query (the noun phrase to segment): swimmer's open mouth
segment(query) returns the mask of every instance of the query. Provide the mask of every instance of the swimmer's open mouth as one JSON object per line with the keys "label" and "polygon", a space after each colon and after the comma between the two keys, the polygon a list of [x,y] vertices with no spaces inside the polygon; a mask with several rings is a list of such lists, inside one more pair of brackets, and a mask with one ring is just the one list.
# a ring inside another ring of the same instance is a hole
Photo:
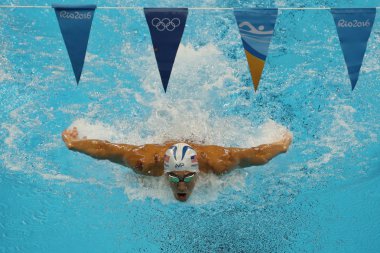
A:
{"label": "swimmer's open mouth", "polygon": [[177,193],[177,197],[179,200],[183,200],[183,201],[187,199],[187,194],[185,193]]}

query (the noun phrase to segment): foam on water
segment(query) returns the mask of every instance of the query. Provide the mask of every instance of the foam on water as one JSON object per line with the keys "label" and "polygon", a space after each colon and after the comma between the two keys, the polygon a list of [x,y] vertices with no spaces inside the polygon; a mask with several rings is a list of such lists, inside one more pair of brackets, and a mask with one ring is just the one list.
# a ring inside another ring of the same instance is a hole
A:
{"label": "foam on water", "polygon": [[[88,119],[82,118],[75,120],[68,128],[78,127],[79,132],[79,138],[106,140],[118,143],[125,143],[139,145],[154,143],[158,144],[163,143],[168,140],[189,140],[210,145],[217,144],[215,145],[235,146],[227,143],[225,139],[237,139],[241,145],[235,145],[239,147],[251,147],[274,142],[280,140],[287,131],[286,127],[282,126],[271,120],[266,121],[262,126],[254,127],[248,120],[240,119],[237,117],[220,118],[215,121],[211,121],[206,118],[204,122],[190,121],[184,123],[180,120],[178,125],[174,125],[168,130],[163,133],[161,133],[157,126],[151,118],[147,120],[144,130],[151,133],[149,136],[142,134],[138,130],[130,132],[123,132],[124,128],[133,123],[127,122],[116,126],[112,126],[99,121],[92,122]],[[218,129],[217,131],[209,133],[210,129]],[[192,129],[188,133],[186,129]],[[156,117],[156,115],[152,115],[151,117]]]}
{"label": "foam on water", "polygon": [[[128,173],[125,175],[122,174],[118,176],[118,186],[123,187],[125,192],[130,200],[158,199],[164,203],[176,203],[176,201],[166,179],[163,177],[149,177]],[[220,177],[213,174],[200,174],[195,188],[191,197],[187,203],[190,204],[203,204],[217,200],[218,196],[227,188],[231,188],[237,191],[243,191],[245,188],[245,179],[248,173],[244,171],[237,171],[230,174]]]}
{"label": "foam on water", "polygon": [[[0,82],[10,81],[14,80],[12,76],[9,72],[11,72],[10,69],[11,64],[9,62],[7,58],[6,58],[2,55],[0,55],[0,67],[1,65],[0,72]],[[2,44],[2,45],[6,46],[3,44]]]}
{"label": "foam on water", "polygon": [[[180,46],[167,93],[163,92],[154,58],[142,54],[133,62],[147,62],[148,70],[132,63],[130,67],[141,79],[141,90],[132,90],[128,87],[123,86],[121,81],[114,92],[94,94],[90,91],[91,95],[99,100],[87,103],[87,110],[83,111],[83,104],[68,103],[55,110],[36,101],[31,101],[9,112],[11,122],[2,124],[2,128],[8,132],[5,141],[7,147],[1,156],[7,169],[39,174],[43,179],[60,183],[93,183],[92,176],[78,178],[74,176],[60,173],[61,165],[52,163],[42,152],[54,152],[63,146],[58,133],[44,139],[37,149],[41,153],[34,153],[32,148],[29,152],[17,140],[27,140],[34,137],[43,125],[41,116],[54,122],[57,112],[76,116],[69,127],[78,126],[80,137],[99,139],[120,143],[127,143],[140,145],[148,143],[162,143],[168,140],[190,140],[201,143],[228,146],[250,147],[279,140],[287,129],[268,118],[260,125],[256,125],[250,120],[239,115],[226,115],[225,111],[231,101],[229,96],[242,90],[239,78],[233,73],[230,61],[216,46],[210,44],[197,48],[189,44]],[[97,184],[109,187],[122,187],[130,200],[158,199],[164,202],[173,201],[172,193],[163,178],[151,178],[137,175],[117,165],[105,163],[105,167],[115,178],[115,182],[103,181],[107,179],[97,179]],[[247,172],[243,170],[237,170],[226,176],[203,175],[199,181],[190,202],[194,204],[216,200],[220,194],[229,189],[244,191]],[[127,97],[133,96],[142,111],[146,112],[145,116],[140,114],[141,120],[116,115],[103,122],[102,117],[113,115],[113,107],[99,104],[107,99],[113,99],[120,94]],[[237,97],[233,104],[249,107],[251,102],[243,97]],[[35,107],[43,115],[36,117]],[[46,89],[37,85],[42,80],[34,80],[37,84],[36,88]],[[14,154],[18,148],[20,156],[16,158]],[[90,61],[97,55],[89,54]],[[63,68],[50,67],[60,72]],[[64,153],[70,156],[70,150]],[[34,132],[27,131],[34,128]],[[235,84],[226,86],[226,83]]]}
{"label": "foam on water", "polygon": [[[12,110],[8,114],[10,121],[2,124],[5,145],[1,157],[6,168],[40,175],[43,179],[60,183],[93,183],[95,179],[97,184],[108,188],[122,187],[130,200],[158,199],[163,202],[173,202],[172,193],[163,178],[152,178],[136,175],[120,166],[105,162],[100,165],[115,177],[113,181],[107,178],[96,178],[96,171],[88,172],[95,174],[75,176],[59,172],[68,169],[52,162],[48,156],[44,156],[43,152],[55,153],[63,146],[59,132],[42,138],[42,143],[36,148],[37,154],[32,149],[28,151],[19,140],[29,140],[42,130],[43,120],[54,121],[58,113],[68,115],[73,119],[68,128],[76,126],[79,130],[80,137],[105,140],[113,142],[141,145],[148,143],[162,143],[168,140],[190,140],[200,143],[227,146],[250,147],[278,141],[288,129],[270,119],[266,112],[254,116],[260,120],[253,122],[251,117],[244,117],[240,114],[225,113],[231,107],[240,107],[249,112],[253,102],[243,96],[233,96],[244,90],[252,92],[252,87],[246,87],[241,84],[241,79],[233,70],[235,62],[231,62],[215,45],[209,44],[197,48],[190,44],[181,44],[178,53],[167,92],[163,92],[153,55],[140,54],[132,61],[128,62],[132,72],[138,76],[141,83],[138,88],[125,85],[123,80],[116,80],[117,86],[109,92],[95,92],[89,89],[88,96],[93,99],[86,104],[66,103],[55,110],[37,101],[31,101]],[[318,159],[313,158],[305,163],[311,168],[322,168],[308,175],[316,181],[324,177],[334,175],[334,172],[326,172],[330,160],[337,156],[343,156],[348,147],[336,141],[343,133],[348,141],[355,141],[355,132],[360,131],[360,123],[353,128],[355,109],[345,105],[344,102],[335,104],[335,119],[323,123],[332,125],[329,134],[311,144],[303,143],[297,145],[317,146],[327,148]],[[216,200],[219,195],[231,190],[242,191],[252,190],[253,184],[245,185],[249,170],[237,170],[225,176],[203,175],[200,179],[189,203],[196,204]],[[275,172],[275,167],[269,167],[263,186],[268,193],[280,195],[284,193],[293,194],[299,187],[299,180],[306,175],[299,169],[306,165],[303,161],[295,164],[287,171]],[[107,100],[112,101],[120,97],[125,100],[135,99],[138,110],[133,117],[114,114],[114,104],[107,105]],[[37,85],[44,80],[36,80],[30,82],[35,84],[35,88],[45,91],[46,86]],[[91,80],[96,83],[98,78],[88,73],[84,82]],[[89,64],[100,64],[93,61],[98,56],[89,53]],[[312,71],[301,73],[307,78],[316,74]],[[63,71],[63,67],[51,66],[50,70]],[[281,90],[292,84],[287,83],[277,89]],[[70,151],[66,150],[61,154],[71,156]],[[314,149],[305,149],[304,153],[312,153]],[[140,62],[146,62],[146,68],[141,68]],[[92,164],[96,167],[101,163],[93,160]],[[122,54],[129,54],[128,50],[123,50]],[[40,114],[36,118],[36,107]],[[284,185],[278,184],[280,180]]]}
{"label": "foam on water", "polygon": [[[166,203],[175,201],[171,191],[164,176],[157,178],[138,175],[114,168],[112,171],[115,175],[116,185],[122,187],[130,200],[158,199]],[[118,129],[112,126],[99,122],[92,123],[84,119],[79,119],[74,121],[71,127],[77,127],[79,131],[79,136],[94,139],[110,140],[120,143],[127,139],[129,144],[144,143],[162,143],[163,138],[158,131],[155,124],[146,124],[146,128],[153,133],[156,138],[140,136],[134,132],[124,133],[122,129]],[[230,136],[236,138],[241,138],[241,135],[248,137],[243,144],[248,147],[276,141],[280,139],[287,128],[277,124],[273,121],[269,121],[255,129],[248,121],[242,121],[238,124],[226,125],[231,121],[225,120],[219,124],[219,131],[217,136]],[[201,174],[195,190],[189,202],[192,204],[201,204],[216,200],[218,196],[225,188],[243,191],[245,188],[245,179],[247,175],[246,171],[238,170],[222,177],[209,174]],[[200,127],[194,120],[193,125],[188,125],[188,128],[201,132],[206,131],[211,128],[209,120],[205,122],[206,127]],[[173,128],[174,134],[179,139],[184,139],[181,128]],[[208,144],[214,144],[212,140],[214,136],[212,135],[204,141]],[[209,136],[205,132],[203,136]],[[241,132],[242,129],[247,132]],[[153,122],[149,120],[146,122]]]}
{"label": "foam on water", "polygon": [[[142,79],[142,92],[135,91],[133,95],[142,108],[148,108],[149,112],[148,117],[138,121],[134,119],[125,118],[114,121],[110,124],[96,120],[92,120],[88,117],[78,118],[69,126],[78,128],[80,137],[93,138],[140,145],[148,143],[162,143],[168,140],[190,140],[201,143],[228,146],[250,147],[279,140],[287,129],[268,118],[261,126],[255,125],[248,119],[235,115],[223,115],[224,108],[214,108],[225,97],[244,87],[233,86],[225,87],[226,82],[240,83],[233,73],[228,59],[213,45],[209,44],[196,49],[191,45],[180,45],[170,84],[166,94],[162,92],[162,87],[159,81],[155,61],[145,56],[141,56],[135,62],[150,62],[149,69],[142,72],[141,66],[130,66]],[[158,199],[166,203],[175,201],[165,179],[161,178],[152,178],[113,169],[118,186],[123,187],[130,200]],[[232,188],[236,190],[244,191],[247,172],[238,170],[222,177],[211,175],[202,175],[192,196],[188,202],[192,204],[200,204],[216,200],[221,192]],[[244,99],[238,99],[235,103],[249,106],[249,102]],[[87,115],[94,115],[91,109]],[[101,113],[97,107],[95,113]]]}

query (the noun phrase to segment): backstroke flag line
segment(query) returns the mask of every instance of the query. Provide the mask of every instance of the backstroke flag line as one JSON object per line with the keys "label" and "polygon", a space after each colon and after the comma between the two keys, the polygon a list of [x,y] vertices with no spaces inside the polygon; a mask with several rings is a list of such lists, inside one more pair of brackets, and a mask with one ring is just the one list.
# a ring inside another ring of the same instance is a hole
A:
{"label": "backstroke flag line", "polygon": [[63,5],[53,4],[52,6],[55,10],[61,32],[67,49],[72,66],[75,76],[78,85],[80,79],[84,63],[88,42],[90,32],[95,9],[96,9],[96,5]]}
{"label": "backstroke flag line", "polygon": [[337,31],[347,67],[352,87],[352,91],[354,89],[359,77],[360,70],[365,52],[367,47],[367,43],[371,32],[376,13],[376,8],[332,8],[331,11],[336,25]]}
{"label": "backstroke flag line", "polygon": [[145,17],[150,31],[154,51],[161,79],[165,92],[166,92],[169,80],[176,55],[182,36],[185,26],[188,12],[188,8],[144,8]]}
{"label": "backstroke flag line", "polygon": [[234,9],[234,13],[239,29],[250,71],[255,91],[257,90],[265,63],[270,42],[273,35],[275,25],[278,13],[278,9],[258,9]]}

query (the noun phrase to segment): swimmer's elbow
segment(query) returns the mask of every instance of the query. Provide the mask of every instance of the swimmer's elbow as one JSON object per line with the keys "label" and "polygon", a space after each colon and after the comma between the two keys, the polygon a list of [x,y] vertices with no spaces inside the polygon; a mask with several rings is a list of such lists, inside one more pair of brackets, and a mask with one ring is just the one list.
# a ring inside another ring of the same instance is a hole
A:
{"label": "swimmer's elbow", "polygon": [[81,147],[80,143],[77,142],[79,141],[76,141],[72,142],[68,142],[66,145],[68,149],[72,151],[76,151],[80,152],[82,148]]}
{"label": "swimmer's elbow", "polygon": [[252,165],[264,165],[268,163],[269,161],[270,160],[265,157],[258,157],[254,159],[253,158]]}
{"label": "swimmer's elbow", "polygon": [[240,162],[238,167],[243,168],[247,167],[263,165],[269,162],[269,160],[263,157],[254,157],[256,158],[248,159],[244,159],[240,160]]}
{"label": "swimmer's elbow", "polygon": [[66,147],[70,150],[74,150],[74,145],[70,142],[68,143],[66,143]]}

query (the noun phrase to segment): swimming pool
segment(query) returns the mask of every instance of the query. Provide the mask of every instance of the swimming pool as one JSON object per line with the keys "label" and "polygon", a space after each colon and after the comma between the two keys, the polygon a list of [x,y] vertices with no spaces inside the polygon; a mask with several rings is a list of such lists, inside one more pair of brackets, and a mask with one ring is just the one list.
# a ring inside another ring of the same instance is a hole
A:
{"label": "swimming pool", "polygon": [[[143,10],[96,10],[81,82],[77,87],[53,9],[0,9],[0,106],[0,252],[322,252],[378,252],[380,248],[379,134],[380,64],[380,20],[375,21],[357,86],[352,92],[332,16],[327,10],[280,11],[259,90],[254,93],[235,19],[231,11],[189,10],[187,24],[176,59],[167,93],[163,93]],[[190,138],[200,142],[247,147],[275,140],[285,127],[294,133],[294,142],[288,153],[277,157],[265,166],[237,170],[223,177],[204,176],[187,204],[174,201],[163,180],[136,175],[126,168],[68,151],[59,136],[66,127],[79,126],[80,134],[90,137],[137,144],[160,142],[172,138]],[[246,1],[193,1],[191,6],[185,1],[100,1],[98,6],[143,6],[279,7],[302,6],[367,7],[380,6],[378,1],[277,1],[252,2]],[[12,1],[4,0],[4,4],[32,5],[26,0]],[[41,0],[34,0],[33,5],[51,4]]]}

